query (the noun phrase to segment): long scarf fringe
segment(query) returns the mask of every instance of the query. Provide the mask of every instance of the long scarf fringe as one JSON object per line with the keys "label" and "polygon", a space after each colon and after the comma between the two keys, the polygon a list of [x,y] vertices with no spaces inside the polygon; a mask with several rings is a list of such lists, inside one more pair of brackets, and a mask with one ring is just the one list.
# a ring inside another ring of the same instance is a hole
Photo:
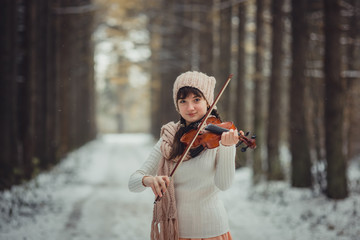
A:
{"label": "long scarf fringe", "polygon": [[[151,240],[178,240],[179,238],[178,224],[177,219],[168,219],[168,220],[157,222],[154,219],[152,222],[151,236]],[[168,230],[170,231],[165,231]]]}

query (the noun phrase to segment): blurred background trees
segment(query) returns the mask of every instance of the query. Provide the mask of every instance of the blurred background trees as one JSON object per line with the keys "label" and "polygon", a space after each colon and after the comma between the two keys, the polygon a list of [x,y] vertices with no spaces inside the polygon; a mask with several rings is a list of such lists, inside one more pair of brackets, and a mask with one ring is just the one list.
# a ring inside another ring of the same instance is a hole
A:
{"label": "blurred background trees", "polygon": [[95,123],[94,92],[94,49],[91,40],[94,29],[94,23],[95,7],[90,0],[60,1],[46,1],[9,0],[3,1],[0,11],[0,63],[1,81],[0,94],[1,98],[0,109],[1,114],[0,123],[0,190],[31,178],[44,169],[48,169],[55,164],[68,152],[79,147],[96,136]]}
{"label": "blurred background trees", "polygon": [[172,102],[172,85],[177,76],[187,70],[199,70],[217,78],[217,92],[231,72],[234,76],[218,106],[224,121],[235,121],[237,128],[257,134],[258,147],[255,151],[237,154],[237,167],[252,166],[254,184],[265,179],[290,181],[293,187],[310,187],[333,198],[344,198],[348,195],[346,169],[354,157],[360,154],[360,56],[360,40],[359,1],[353,0],[294,1],[286,0],[183,0],[179,1],[149,0],[124,1],[120,0],[36,1],[8,1],[1,8],[0,37],[2,85],[1,92],[1,150],[1,187],[5,187],[36,174],[36,165],[50,166],[68,151],[96,137],[96,133],[126,133],[147,132],[158,138],[161,125],[179,119]]}

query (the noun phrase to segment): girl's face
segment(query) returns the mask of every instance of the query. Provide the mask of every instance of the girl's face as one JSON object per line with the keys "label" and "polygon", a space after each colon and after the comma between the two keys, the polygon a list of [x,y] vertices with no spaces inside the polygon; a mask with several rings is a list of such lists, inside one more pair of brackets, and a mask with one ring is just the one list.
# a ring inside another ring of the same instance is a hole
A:
{"label": "girl's face", "polygon": [[191,123],[199,120],[206,114],[207,110],[207,102],[203,97],[199,96],[197,96],[193,93],[189,93],[186,97],[177,101],[179,111],[181,116],[185,119],[186,123],[187,126]]}

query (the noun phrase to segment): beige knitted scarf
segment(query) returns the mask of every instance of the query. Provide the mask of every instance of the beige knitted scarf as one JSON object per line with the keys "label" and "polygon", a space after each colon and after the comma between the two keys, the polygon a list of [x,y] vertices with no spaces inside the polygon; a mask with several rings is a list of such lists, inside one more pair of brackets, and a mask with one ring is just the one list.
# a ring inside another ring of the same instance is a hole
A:
{"label": "beige knitted scarf", "polygon": [[[152,225],[151,226],[151,240],[178,240],[179,236],[177,213],[175,193],[174,184],[171,179],[170,184],[167,188],[167,192],[163,195],[162,199],[154,205]],[[171,122],[161,127],[161,134],[162,142],[160,148],[162,154],[162,158],[159,165],[157,175],[164,175],[169,176],[175,164],[174,164],[179,158],[173,160],[169,159],[171,154],[172,146],[175,134],[179,130],[180,126],[180,122],[175,123]],[[191,159],[187,156],[184,161]]]}

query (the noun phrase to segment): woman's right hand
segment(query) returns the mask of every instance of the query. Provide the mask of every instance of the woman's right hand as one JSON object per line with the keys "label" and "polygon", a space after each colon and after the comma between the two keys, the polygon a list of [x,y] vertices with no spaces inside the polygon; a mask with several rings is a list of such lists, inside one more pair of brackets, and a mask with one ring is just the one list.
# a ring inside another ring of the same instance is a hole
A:
{"label": "woman's right hand", "polygon": [[168,176],[144,176],[143,179],[143,184],[147,187],[151,187],[153,192],[155,195],[155,197],[159,197],[158,196],[162,197],[165,192],[166,192],[167,188],[168,185],[169,187],[170,181],[170,180]]}

